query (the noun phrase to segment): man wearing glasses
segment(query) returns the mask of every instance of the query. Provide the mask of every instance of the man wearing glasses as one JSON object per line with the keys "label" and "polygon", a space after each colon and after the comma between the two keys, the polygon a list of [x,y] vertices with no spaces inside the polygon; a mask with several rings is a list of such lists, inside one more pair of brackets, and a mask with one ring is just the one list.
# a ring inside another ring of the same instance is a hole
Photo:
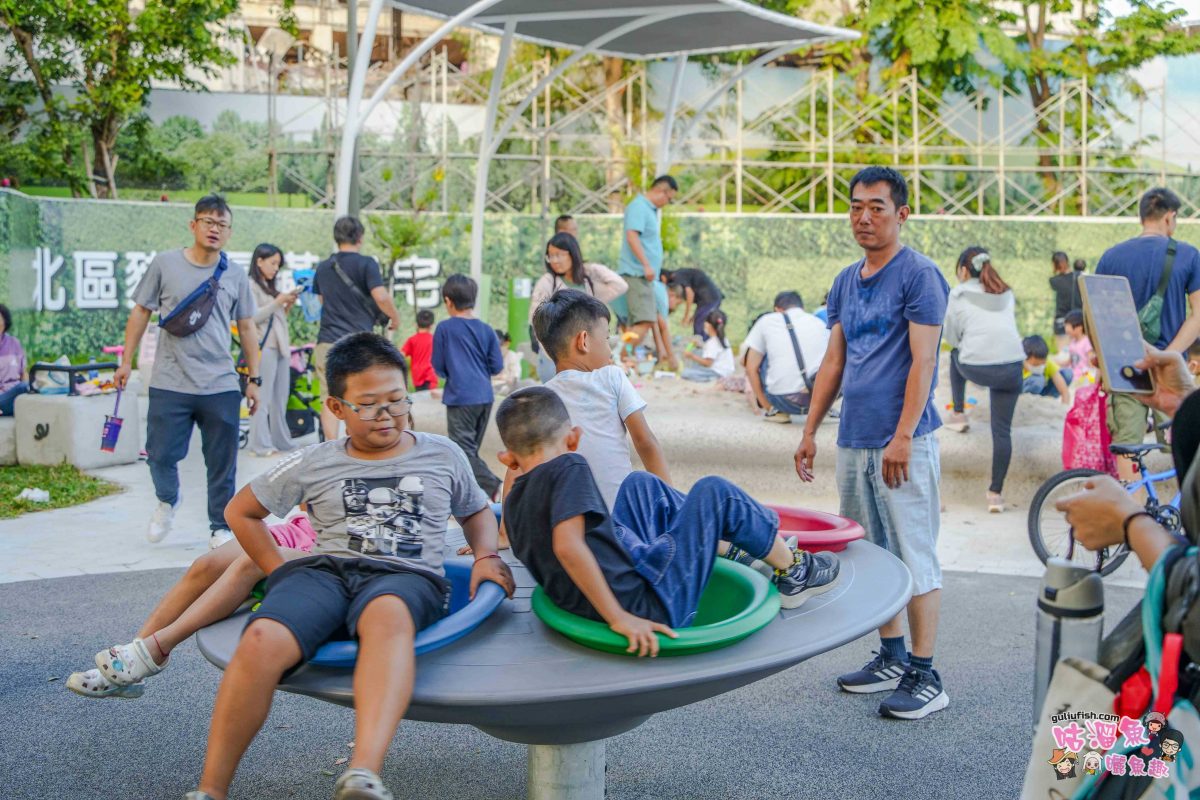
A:
{"label": "man wearing glasses", "polygon": [[[630,201],[624,213],[624,233],[618,264],[618,273],[628,281],[629,289],[625,296],[628,310],[627,321],[631,329],[643,340],[647,331],[653,332],[658,358],[672,365],[674,360],[671,353],[669,337],[664,337],[666,308],[660,311],[656,290],[664,256],[659,210],[671,203],[678,189],[675,179],[668,174],[655,178],[649,190]],[[662,291],[664,304],[666,300],[664,285]]]}
{"label": "man wearing glasses", "polygon": [[[252,415],[257,408],[260,387],[258,337],[252,317],[256,309],[245,270],[231,264],[218,278],[216,300],[208,319],[190,335],[177,336],[164,329],[159,330],[158,350],[150,380],[146,451],[158,503],[150,518],[147,536],[151,542],[161,541],[170,531],[181,497],[177,464],[186,457],[193,426],[199,426],[207,474],[210,547],[215,549],[233,538],[224,518],[225,507],[234,494],[241,396],[231,348],[231,323],[236,320],[249,373],[245,396]],[[114,378],[118,388],[125,388],[137,347],[155,310],[165,317],[205,281],[216,276],[222,250],[231,235],[232,211],[224,199],[214,193],[198,200],[190,226],[195,241],[189,247],[157,253],[131,298],[135,304],[126,325],[124,355]]]}

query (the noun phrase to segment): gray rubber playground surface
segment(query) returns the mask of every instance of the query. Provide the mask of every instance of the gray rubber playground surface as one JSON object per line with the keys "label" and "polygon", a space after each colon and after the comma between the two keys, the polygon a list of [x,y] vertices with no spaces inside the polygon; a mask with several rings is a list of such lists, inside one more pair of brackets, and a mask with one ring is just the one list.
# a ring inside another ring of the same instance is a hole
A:
{"label": "gray rubber playground surface", "polygon": [[[852,696],[838,692],[832,677],[867,660],[878,639],[872,635],[771,678],[711,700],[663,714],[608,743],[609,798],[858,798],[887,796],[917,798],[1016,798],[1030,743],[1035,579],[947,572],[937,666],[952,700],[949,709],[918,722],[883,720],[875,712],[880,695]],[[180,573],[175,569],[0,584],[0,665],[6,677],[0,705],[5,722],[0,740],[0,797],[69,800],[110,796],[125,800],[178,798],[195,786],[202,761],[209,717],[220,675],[189,642],[178,649],[167,672],[149,681],[140,701],[88,700],[71,694],[62,684],[70,672],[90,666],[91,655],[106,644],[127,641],[154,602]],[[465,727],[404,722],[392,746],[383,776],[398,798],[469,798],[473,800],[517,800],[524,796],[525,749]],[[328,798],[353,738],[352,711],[302,697],[278,694],[269,721],[243,761],[232,798]],[[1135,589],[1107,589],[1110,615],[1125,611],[1138,595]]]}

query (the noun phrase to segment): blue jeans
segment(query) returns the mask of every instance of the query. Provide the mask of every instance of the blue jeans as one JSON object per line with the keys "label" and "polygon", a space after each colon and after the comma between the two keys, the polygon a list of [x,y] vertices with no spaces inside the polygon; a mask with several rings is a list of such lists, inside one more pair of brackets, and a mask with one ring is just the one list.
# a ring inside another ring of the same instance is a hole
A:
{"label": "blue jeans", "polygon": [[720,376],[711,368],[698,365],[689,365],[682,370],[681,375],[681,379],[697,382],[709,382],[715,380]]}
{"label": "blue jeans", "polygon": [[759,375],[764,394],[773,407],[783,413],[801,415],[807,414],[811,397],[807,391],[784,395],[773,395],[766,389],[767,383],[768,357],[764,354],[759,370]]}
{"label": "blue jeans", "polygon": [[[1053,381],[1048,379],[1043,375],[1031,375],[1023,380],[1021,393],[1025,393],[1037,395],[1044,397],[1059,398],[1060,394]],[[1062,377],[1065,383],[1069,385],[1074,377],[1071,369],[1060,369],[1058,374]]]}
{"label": "blue jeans", "polygon": [[712,570],[719,539],[731,542],[757,558],[765,558],[774,545],[779,525],[778,515],[755,501],[735,485],[722,478],[711,476],[700,479],[686,496],[647,472],[632,472],[621,484],[612,514],[616,535],[630,555],[638,572],[650,583],[669,615],[668,624],[673,627],[686,627],[691,624]]}
{"label": "blue jeans", "polygon": [[0,393],[0,415],[7,416],[12,416],[14,412],[14,405],[16,397],[29,391],[29,384],[25,382],[19,382]]}
{"label": "blue jeans", "polygon": [[186,457],[194,424],[200,429],[203,454],[207,472],[208,515],[211,530],[228,527],[224,517],[225,507],[234,495],[238,444],[241,395],[237,390],[210,395],[197,395],[150,388],[146,447],[148,462],[157,500],[174,505],[179,497],[178,463]]}

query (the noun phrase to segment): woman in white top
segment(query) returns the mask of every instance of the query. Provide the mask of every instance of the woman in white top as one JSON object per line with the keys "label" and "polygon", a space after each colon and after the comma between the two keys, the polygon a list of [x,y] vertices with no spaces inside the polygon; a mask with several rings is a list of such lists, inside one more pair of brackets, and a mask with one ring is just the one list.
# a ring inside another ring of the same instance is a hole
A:
{"label": "woman in white top", "polygon": [[286,419],[286,409],[290,388],[290,343],[287,314],[299,295],[300,288],[282,294],[276,287],[276,278],[283,265],[283,255],[278,247],[265,243],[259,245],[253,253],[249,270],[250,284],[258,309],[253,318],[260,333],[261,408],[251,418],[249,433],[249,448],[255,455],[268,456],[277,451],[284,452],[294,449]]}
{"label": "woman in white top", "polygon": [[952,348],[950,370],[953,405],[953,413],[945,427],[965,433],[969,425],[964,411],[965,389],[967,381],[989,389],[993,448],[991,482],[987,494],[988,511],[996,513],[1005,509],[1001,493],[1011,458],[1011,426],[1022,385],[1022,367],[1025,356],[1015,318],[1015,299],[1012,291],[996,272],[985,248],[973,246],[963,251],[957,262],[957,275],[960,282],[950,293],[944,324],[944,339]]}
{"label": "woman in white top", "polygon": [[[544,255],[545,273],[537,281],[532,290],[529,314],[530,326],[538,307],[560,289],[567,288],[580,290],[607,304],[626,293],[629,287],[626,280],[610,269],[600,264],[584,262],[577,240],[570,233],[558,232],[547,242]],[[544,383],[555,375],[554,365],[539,347],[539,379]]]}
{"label": "woman in white top", "polygon": [[689,349],[684,354],[685,359],[695,362],[683,369],[681,377],[686,380],[705,382],[731,376],[734,371],[734,357],[725,334],[726,316],[720,309],[711,311],[704,319],[703,327],[706,338],[699,355]]}

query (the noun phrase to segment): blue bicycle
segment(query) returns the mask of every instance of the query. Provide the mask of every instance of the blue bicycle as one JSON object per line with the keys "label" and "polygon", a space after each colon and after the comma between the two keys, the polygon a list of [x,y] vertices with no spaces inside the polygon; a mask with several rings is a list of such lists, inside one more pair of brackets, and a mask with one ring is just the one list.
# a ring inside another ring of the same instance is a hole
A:
{"label": "blue bicycle", "polygon": [[[1090,551],[1075,542],[1071,527],[1055,506],[1058,501],[1081,490],[1088,479],[1104,473],[1088,469],[1074,469],[1061,472],[1048,479],[1038,490],[1031,503],[1028,520],[1030,543],[1043,564],[1052,556],[1058,556],[1098,570],[1105,576],[1118,569],[1130,552],[1123,544],[1096,552]],[[1160,502],[1160,490],[1168,489],[1166,484],[1175,483],[1176,471],[1172,468],[1159,472],[1148,472],[1144,462],[1149,453],[1168,449],[1163,445],[1157,444],[1112,445],[1109,450],[1115,455],[1129,458],[1135,463],[1138,479],[1125,485],[1131,494],[1143,489],[1146,494],[1145,509],[1168,531],[1177,532],[1181,529],[1180,494],[1177,488],[1170,503]]]}

